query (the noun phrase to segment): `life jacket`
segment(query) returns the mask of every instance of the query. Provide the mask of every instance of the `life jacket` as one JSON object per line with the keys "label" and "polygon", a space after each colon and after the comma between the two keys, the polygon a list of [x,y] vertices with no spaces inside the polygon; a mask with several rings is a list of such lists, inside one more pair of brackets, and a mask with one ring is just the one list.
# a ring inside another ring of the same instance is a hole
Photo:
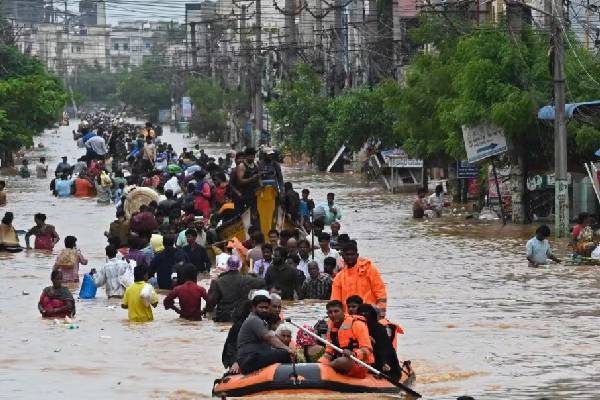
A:
{"label": "life jacket", "polygon": [[389,321],[389,320],[385,318],[381,318],[378,322],[385,327],[387,333],[392,343],[394,349],[397,350],[397,335],[400,334],[404,334],[404,331],[402,327]]}
{"label": "life jacket", "polygon": [[[340,348],[352,351],[358,359],[367,363],[374,363],[374,357],[371,342],[369,335],[367,326],[364,318],[360,316],[354,316],[346,315],[344,320],[338,329],[330,320],[327,321],[328,329],[327,338],[331,343]],[[329,347],[325,351],[333,358],[341,356],[336,351]]]}

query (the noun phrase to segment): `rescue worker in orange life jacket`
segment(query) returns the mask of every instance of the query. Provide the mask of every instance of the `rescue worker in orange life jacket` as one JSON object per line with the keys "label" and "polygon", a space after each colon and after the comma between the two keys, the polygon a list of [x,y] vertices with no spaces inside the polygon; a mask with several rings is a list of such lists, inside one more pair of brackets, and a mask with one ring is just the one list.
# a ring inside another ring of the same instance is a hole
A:
{"label": "rescue worker in orange life jacket", "polygon": [[334,345],[343,349],[343,354],[340,354],[328,345],[325,354],[319,359],[319,363],[328,364],[338,372],[356,378],[364,378],[368,371],[354,362],[350,357],[353,356],[368,364],[374,363],[374,357],[370,338],[368,328],[362,317],[346,315],[344,312],[344,304],[337,300],[332,300],[327,303],[326,309],[329,318],[328,327],[327,340]]}

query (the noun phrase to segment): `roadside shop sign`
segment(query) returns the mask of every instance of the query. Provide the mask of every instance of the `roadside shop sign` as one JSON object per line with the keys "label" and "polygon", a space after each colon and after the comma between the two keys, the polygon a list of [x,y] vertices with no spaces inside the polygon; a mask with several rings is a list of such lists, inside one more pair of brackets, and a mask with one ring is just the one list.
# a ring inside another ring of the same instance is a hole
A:
{"label": "roadside shop sign", "polygon": [[457,178],[461,179],[476,178],[479,176],[479,168],[476,164],[472,164],[467,161],[463,160],[464,161],[457,161],[456,168]]}
{"label": "roadside shop sign", "polygon": [[423,159],[412,159],[408,158],[396,157],[390,156],[388,160],[387,166],[391,167],[400,168],[423,168]]}
{"label": "roadside shop sign", "polygon": [[474,163],[482,160],[502,153],[507,150],[506,138],[503,129],[487,124],[482,124],[473,126],[462,126],[463,136],[467,157],[469,163]]}

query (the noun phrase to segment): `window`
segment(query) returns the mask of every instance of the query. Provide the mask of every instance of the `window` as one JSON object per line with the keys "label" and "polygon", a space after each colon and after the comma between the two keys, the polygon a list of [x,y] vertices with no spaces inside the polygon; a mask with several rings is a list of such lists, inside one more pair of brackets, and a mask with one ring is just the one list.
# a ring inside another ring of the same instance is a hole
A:
{"label": "window", "polygon": [[114,49],[114,50],[118,51],[119,49],[119,45],[118,43],[114,43],[113,47]]}
{"label": "window", "polygon": [[124,43],[123,46],[123,50],[127,51],[129,50],[129,46],[128,43]]}
{"label": "window", "polygon": [[152,47],[151,42],[147,42],[146,41],[145,46],[146,49],[150,49]]}

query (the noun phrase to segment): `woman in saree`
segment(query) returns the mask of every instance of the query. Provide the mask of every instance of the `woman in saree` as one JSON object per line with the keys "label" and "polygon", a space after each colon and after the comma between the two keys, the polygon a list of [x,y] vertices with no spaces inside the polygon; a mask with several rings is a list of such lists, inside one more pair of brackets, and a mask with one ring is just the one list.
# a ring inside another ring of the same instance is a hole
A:
{"label": "woman in saree", "polygon": [[52,270],[51,277],[52,285],[45,288],[42,293],[38,304],[38,308],[43,318],[56,318],[73,317],[76,311],[74,299],[68,288],[62,286],[62,272],[58,270]]}
{"label": "woman in saree", "polygon": [[67,236],[64,241],[65,249],[61,250],[55,262],[54,267],[55,270],[60,270],[63,275],[63,282],[68,283],[75,282],[79,282],[79,265],[87,265],[88,261],[76,246],[77,238],[73,236]]}
{"label": "woman in saree", "polygon": [[12,252],[13,253],[22,251],[18,238],[16,231],[12,225],[13,220],[14,216],[12,212],[6,212],[0,224],[0,251]]}
{"label": "woman in saree", "polygon": [[27,232],[25,236],[25,241],[27,249],[31,249],[30,242],[30,236],[35,236],[34,248],[37,250],[48,250],[52,251],[54,246],[60,239],[53,225],[46,224],[46,215],[41,213],[34,214],[34,221],[36,225]]}

